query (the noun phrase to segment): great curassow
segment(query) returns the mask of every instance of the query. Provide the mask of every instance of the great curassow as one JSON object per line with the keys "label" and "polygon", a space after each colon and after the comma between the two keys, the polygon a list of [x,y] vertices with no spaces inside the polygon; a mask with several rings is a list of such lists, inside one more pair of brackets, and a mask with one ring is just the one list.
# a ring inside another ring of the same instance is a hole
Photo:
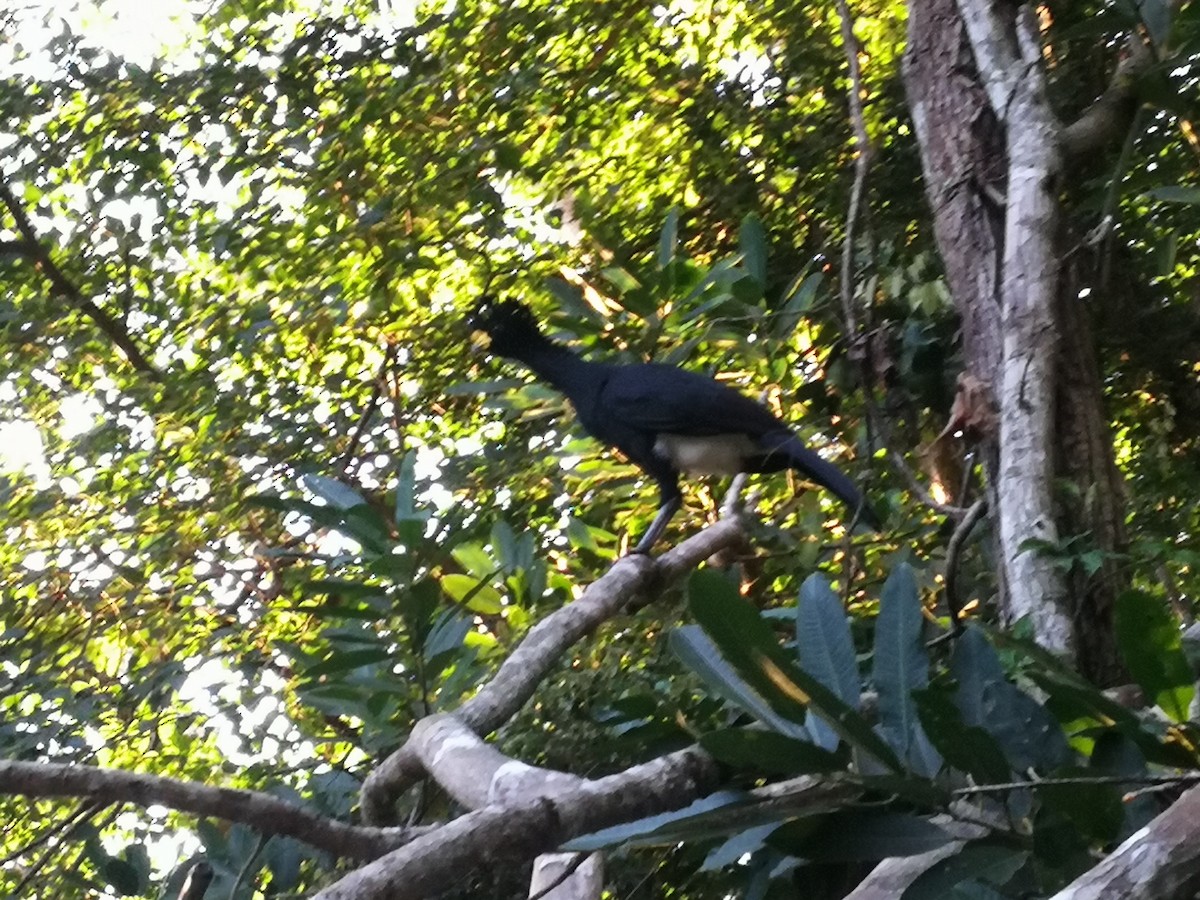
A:
{"label": "great curassow", "polygon": [[483,298],[468,317],[469,328],[488,334],[491,352],[521,362],[536,375],[568,398],[582,427],[597,440],[615,448],[656,482],[660,493],[659,512],[632,552],[647,554],[683,502],[679,484],[680,473],[715,474],[759,473],[793,469],[832,492],[864,523],[879,530],[879,520],[851,480],[836,467],[803,445],[792,430],[761,404],[708,377],[665,364],[617,364],[589,361],[543,334],[531,310],[520,301]]}

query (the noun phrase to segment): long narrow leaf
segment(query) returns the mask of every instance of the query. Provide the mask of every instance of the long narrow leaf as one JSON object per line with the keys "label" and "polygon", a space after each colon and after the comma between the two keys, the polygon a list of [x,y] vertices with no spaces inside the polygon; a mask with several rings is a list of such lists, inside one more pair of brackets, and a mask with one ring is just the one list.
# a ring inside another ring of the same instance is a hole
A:
{"label": "long narrow leaf", "polygon": [[891,746],[915,771],[927,776],[935,775],[941,764],[940,757],[925,735],[912,692],[928,685],[928,660],[921,639],[922,619],[920,599],[911,567],[906,563],[900,563],[891,572],[884,586],[875,632],[874,681],[879,693],[879,713],[881,729]]}
{"label": "long narrow leaf", "polygon": [[739,244],[744,260],[746,270],[758,285],[760,289],[767,285],[767,261],[768,253],[766,232],[762,222],[755,214],[751,213],[743,219],[739,232]]}
{"label": "long narrow leaf", "polygon": [[675,258],[678,235],[679,215],[679,209],[673,207],[667,214],[660,236],[657,257],[657,262],[659,269],[665,269]]}
{"label": "long narrow leaf", "polygon": [[898,771],[900,766],[893,752],[871,729],[858,713],[817,680],[800,669],[779,645],[771,629],[754,608],[741,598],[732,584],[720,575],[704,570],[694,574],[689,581],[689,603],[693,615],[741,677],[784,718],[800,721],[803,710],[809,708],[829,724],[838,735],[892,771]]}
{"label": "long narrow leaf", "polygon": [[745,682],[721,655],[716,646],[698,625],[676,628],[670,635],[670,646],[677,656],[714,691],[780,734],[797,739],[807,739],[809,734],[802,724],[779,715]]}
{"label": "long narrow leaf", "polygon": [[976,627],[970,625],[956,641],[949,669],[960,687],[954,699],[966,724],[983,728],[1000,744],[1012,769],[1021,773],[1033,767],[1045,771],[1065,764],[1071,755],[1060,726],[1043,706],[1008,681],[995,651]]}
{"label": "long narrow leaf", "polygon": [[[799,597],[796,618],[796,638],[801,667],[827,687],[841,700],[855,710],[859,707],[861,687],[848,619],[840,601],[822,575],[814,574],[803,583]],[[839,741],[836,733],[820,719],[813,717],[807,723],[815,742],[824,749],[833,750]]]}

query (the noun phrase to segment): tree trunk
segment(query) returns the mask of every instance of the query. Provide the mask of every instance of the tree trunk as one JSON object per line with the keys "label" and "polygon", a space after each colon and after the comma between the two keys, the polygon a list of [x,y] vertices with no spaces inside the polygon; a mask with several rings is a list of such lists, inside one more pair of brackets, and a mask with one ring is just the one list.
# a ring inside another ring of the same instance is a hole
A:
{"label": "tree trunk", "polygon": [[1090,534],[1083,547],[1098,555],[1098,569],[1078,564],[1069,573],[1080,670],[1096,683],[1107,687],[1128,679],[1114,642],[1113,610],[1117,594],[1127,586],[1127,571],[1120,561],[1129,544],[1125,523],[1127,499],[1123,479],[1115,463],[1112,435],[1104,405],[1100,367],[1095,348],[1090,310],[1078,296],[1080,283],[1068,264],[1060,299],[1061,344],[1058,383],[1058,407],[1061,412],[1056,425],[1059,471],[1074,487],[1063,503],[1063,530],[1065,534]]}
{"label": "tree trunk", "polygon": [[[1111,605],[1122,581],[1114,560],[1124,547],[1123,494],[1114,459],[1091,332],[1073,279],[1062,262],[1061,131],[1045,93],[1038,32],[1029,10],[975,0],[924,0],[911,4],[904,75],[919,142],[926,187],[948,284],[961,319],[964,356],[970,373],[992,385],[1000,415],[999,435],[985,436],[984,457],[992,513],[1000,538],[1000,598],[1007,619],[1029,616],[1041,645],[1073,658],[1086,675],[1109,684],[1121,674],[1111,635]],[[1102,566],[1092,575],[1081,564],[1068,571],[1046,550],[1062,545],[1060,537],[1086,534],[1093,543],[1071,548],[1098,551],[1085,560]],[[1055,487],[1059,478],[1075,485],[1063,501]]]}

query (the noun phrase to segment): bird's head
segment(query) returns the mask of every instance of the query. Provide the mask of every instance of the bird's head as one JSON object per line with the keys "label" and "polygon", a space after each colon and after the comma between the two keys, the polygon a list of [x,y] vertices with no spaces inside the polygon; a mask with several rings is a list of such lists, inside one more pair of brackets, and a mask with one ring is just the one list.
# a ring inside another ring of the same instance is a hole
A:
{"label": "bird's head", "polygon": [[530,309],[520,301],[486,296],[475,305],[465,321],[472,332],[484,332],[489,338],[488,350],[502,356],[512,356],[542,337],[537,321]]}

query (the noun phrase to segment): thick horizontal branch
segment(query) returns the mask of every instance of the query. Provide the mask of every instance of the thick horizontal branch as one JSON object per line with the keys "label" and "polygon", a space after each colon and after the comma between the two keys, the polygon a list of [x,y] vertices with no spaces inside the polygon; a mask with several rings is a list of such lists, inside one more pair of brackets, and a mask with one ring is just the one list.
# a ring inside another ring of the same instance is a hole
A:
{"label": "thick horizontal branch", "polygon": [[[532,695],[546,674],[557,664],[565,650],[617,614],[644,605],[658,596],[654,589],[673,582],[712,555],[745,539],[745,532],[739,517],[726,517],[656,559],[636,554],[618,560],[605,575],[589,586],[578,599],[555,611],[535,626],[503,664],[493,679],[455,712],[456,718],[478,734],[488,734],[511,718]],[[395,798],[423,776],[423,769],[413,749],[406,745],[391,755],[373,771],[362,788],[362,808],[366,822],[389,822]]]}
{"label": "thick horizontal branch", "polygon": [[512,804],[494,805],[469,813],[359,869],[317,894],[314,900],[423,900],[457,885],[472,874],[522,862],[552,850],[573,837],[654,814],[681,808],[716,788],[717,765],[698,748],[689,748],[595,781],[586,781],[565,791],[553,790]]}
{"label": "thick horizontal branch", "polygon": [[1195,838],[1200,829],[1200,788],[1192,788],[1170,807],[1129,838],[1101,862],[1054,896],[1052,900],[1172,900],[1192,900],[1200,891],[1200,843]]}
{"label": "thick horizontal branch", "polygon": [[433,829],[429,828],[378,828],[350,825],[316,814],[301,806],[259,792],[218,787],[166,777],[84,765],[0,760],[0,794],[18,795],[30,798],[87,798],[101,804],[130,803],[144,808],[156,804],[181,812],[218,818],[249,826],[264,834],[287,836],[340,857],[359,860],[374,859]]}
{"label": "thick horizontal branch", "polygon": [[96,325],[124,354],[135,369],[161,380],[162,375],[144,354],[123,326],[89,298],[85,297],[54,261],[48,250],[41,241],[33,225],[21,204],[7,184],[0,180],[0,198],[11,215],[22,238],[19,247],[22,254],[30,258],[50,283],[54,291],[90,318]]}
{"label": "thick horizontal branch", "polygon": [[512,799],[520,800],[536,794],[557,793],[582,787],[587,781],[580,777],[523,763],[505,755],[483,740],[451,714],[435,714],[422,719],[413,729],[408,745],[420,760],[424,771],[457,802],[469,809],[477,809],[493,803],[504,803]]}
{"label": "thick horizontal branch", "polygon": [[[472,803],[487,797],[490,805],[467,814],[352,873],[316,896],[315,900],[415,900],[438,895],[473,874],[519,864],[552,851],[574,837],[688,805],[717,788],[718,765],[699,747],[692,747],[601,779],[591,780],[530,766],[503,756],[457,722],[451,714],[425,719],[414,733],[413,745],[437,780],[457,798]],[[862,792],[852,781],[804,776],[746,792],[745,801],[723,811],[722,825],[733,831],[778,815],[780,820],[796,815],[837,808]],[[477,780],[463,769],[480,766]]]}

